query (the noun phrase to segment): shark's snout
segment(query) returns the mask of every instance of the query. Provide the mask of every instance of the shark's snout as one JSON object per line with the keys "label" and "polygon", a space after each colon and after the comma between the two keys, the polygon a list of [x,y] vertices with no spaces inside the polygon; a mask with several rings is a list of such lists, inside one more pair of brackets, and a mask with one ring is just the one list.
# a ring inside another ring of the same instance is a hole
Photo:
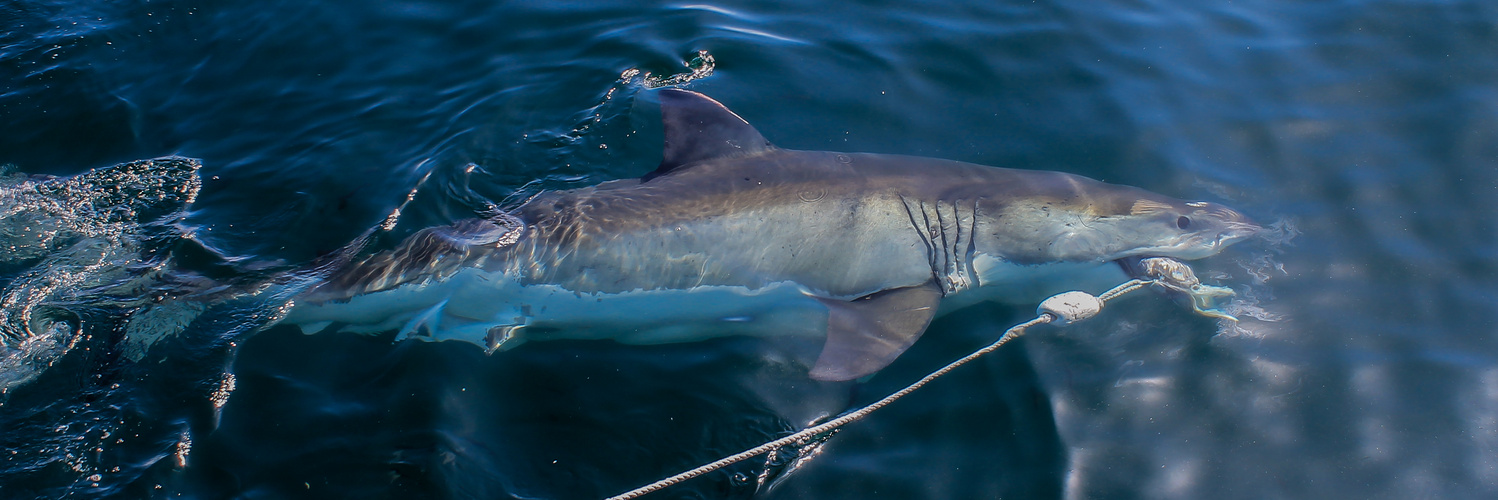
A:
{"label": "shark's snout", "polygon": [[1256,235],[1262,230],[1262,227],[1255,223],[1246,219],[1227,222],[1223,230],[1218,233],[1217,240],[1215,245],[1221,247],[1228,246]]}
{"label": "shark's snout", "polygon": [[1186,206],[1196,208],[1194,216],[1214,221],[1210,228],[1216,230],[1215,238],[1211,232],[1198,233],[1199,241],[1206,244],[1215,251],[1256,235],[1263,230],[1261,226],[1240,212],[1219,204],[1208,202],[1188,202]]}

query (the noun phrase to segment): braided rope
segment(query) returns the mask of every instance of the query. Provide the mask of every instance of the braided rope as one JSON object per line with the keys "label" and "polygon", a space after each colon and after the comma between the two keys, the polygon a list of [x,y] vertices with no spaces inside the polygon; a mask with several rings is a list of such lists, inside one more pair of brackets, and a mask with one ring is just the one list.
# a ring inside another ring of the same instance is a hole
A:
{"label": "braided rope", "polygon": [[[1035,318],[1011,327],[996,341],[933,372],[904,388],[874,403],[834,419],[781,438],[678,474],[616,496],[610,497],[606,500],[631,500],[759,455],[788,445],[804,443],[812,437],[858,420],[916,390],[962,365],[994,351],[1008,342],[1025,334],[1025,330],[1030,327],[1055,321],[1060,318],[1050,313],[1041,313]],[[1099,301],[1105,302],[1148,285],[1153,281],[1135,279],[1120,285],[1098,296]]]}

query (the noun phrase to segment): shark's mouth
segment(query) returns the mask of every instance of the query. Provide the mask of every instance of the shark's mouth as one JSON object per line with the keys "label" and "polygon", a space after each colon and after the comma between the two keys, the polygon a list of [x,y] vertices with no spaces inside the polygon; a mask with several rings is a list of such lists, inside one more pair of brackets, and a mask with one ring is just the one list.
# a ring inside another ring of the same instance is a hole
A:
{"label": "shark's mouth", "polygon": [[1133,279],[1151,279],[1145,274],[1146,270],[1143,263],[1144,259],[1164,258],[1159,256],[1130,256],[1113,260],[1124,271],[1126,275]]}

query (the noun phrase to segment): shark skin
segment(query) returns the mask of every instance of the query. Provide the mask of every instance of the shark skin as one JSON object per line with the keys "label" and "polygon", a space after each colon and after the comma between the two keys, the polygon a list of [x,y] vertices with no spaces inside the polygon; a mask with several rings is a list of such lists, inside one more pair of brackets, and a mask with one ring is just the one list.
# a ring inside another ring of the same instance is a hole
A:
{"label": "shark skin", "polygon": [[789,150],[774,147],[750,124],[711,98],[689,91],[668,88],[659,92],[665,136],[662,164],[647,176],[539,195],[502,220],[471,219],[420,231],[394,249],[336,271],[326,282],[299,297],[283,322],[300,325],[309,334],[332,326],[354,332],[400,331],[403,336],[431,340],[462,340],[493,350],[546,339],[609,339],[629,343],[684,342],[725,335],[826,335],[825,345],[809,375],[830,382],[856,379],[883,369],[918,339],[936,315],[985,301],[1032,303],[1054,293],[1076,289],[1100,291],[1127,278],[1117,260],[1142,257],[1203,258],[1256,233],[1259,227],[1237,212],[1212,202],[1186,202],[1129,186],[1113,185],[1066,173],[999,168],[924,157]]}

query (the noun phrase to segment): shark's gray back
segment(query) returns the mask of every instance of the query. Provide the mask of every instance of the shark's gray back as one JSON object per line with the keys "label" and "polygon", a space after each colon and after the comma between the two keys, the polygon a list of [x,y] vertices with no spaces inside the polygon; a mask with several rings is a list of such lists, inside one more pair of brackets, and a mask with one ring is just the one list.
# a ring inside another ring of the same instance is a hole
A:
{"label": "shark's gray back", "polygon": [[518,212],[530,228],[512,253],[527,280],[559,284],[579,292],[615,292],[641,288],[686,288],[701,285],[730,285],[757,288],[774,282],[793,281],[831,296],[858,296],[877,290],[923,282],[932,276],[921,239],[912,227],[897,185],[901,179],[870,175],[833,154],[774,150],[751,156],[716,160],[646,181],[618,181],[587,189],[556,193],[528,204]]}
{"label": "shark's gray back", "polygon": [[977,245],[971,233],[988,228],[983,216],[1002,212],[1010,199],[1034,200],[1038,196],[1084,196],[1090,180],[1061,173],[1003,169],[929,158],[771,149],[750,155],[710,160],[643,181],[637,179],[614,181],[590,188],[546,194],[521,208],[517,214],[528,224],[525,234],[504,260],[531,282],[560,284],[578,292],[616,292],[644,288],[687,288],[700,285],[733,285],[754,288],[775,282],[794,281],[832,297],[857,297],[880,290],[921,284],[936,276],[966,270],[944,268],[964,264]]}
{"label": "shark's gray back", "polygon": [[[464,266],[516,272],[523,282],[555,284],[583,293],[725,285],[754,288],[791,280],[830,297],[857,297],[880,290],[920,284],[931,279],[969,279],[972,253],[988,240],[973,237],[976,232],[998,233],[999,215],[1016,202],[1076,204],[1082,198],[1104,210],[1136,198],[1116,196],[1119,185],[1100,190],[1101,183],[1065,173],[997,168],[946,160],[908,156],[800,151],[771,148],[753,154],[709,159],[650,178],[617,180],[579,189],[545,193],[514,211],[525,228],[513,245],[494,244],[507,228],[476,219],[422,231],[391,251],[339,272],[324,288],[327,299],[369,293],[416,281],[440,279]],[[1050,259],[1012,247],[1005,257],[1014,262]]]}

